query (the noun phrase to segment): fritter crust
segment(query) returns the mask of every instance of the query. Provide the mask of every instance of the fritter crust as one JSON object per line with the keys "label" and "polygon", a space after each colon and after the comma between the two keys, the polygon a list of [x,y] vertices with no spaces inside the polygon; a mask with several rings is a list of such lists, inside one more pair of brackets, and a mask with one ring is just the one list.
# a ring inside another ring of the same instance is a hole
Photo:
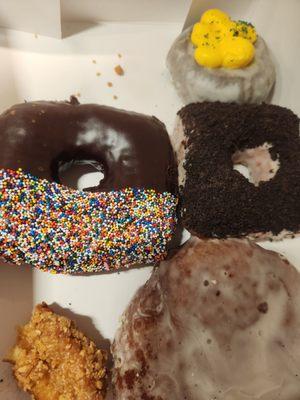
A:
{"label": "fritter crust", "polygon": [[76,328],[74,322],[67,318],[56,314],[45,303],[41,303],[35,307],[31,320],[23,327],[19,329],[17,342],[5,360],[13,364],[13,372],[19,386],[24,390],[32,394],[33,399],[38,400],[103,400],[105,393],[106,362],[107,356],[105,352],[97,348],[95,344]]}

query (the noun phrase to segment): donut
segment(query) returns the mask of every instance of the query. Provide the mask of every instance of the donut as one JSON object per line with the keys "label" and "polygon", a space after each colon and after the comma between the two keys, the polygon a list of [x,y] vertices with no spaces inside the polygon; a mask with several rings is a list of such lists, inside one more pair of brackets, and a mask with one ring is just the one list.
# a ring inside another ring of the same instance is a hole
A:
{"label": "donut", "polygon": [[143,264],[155,264],[166,257],[169,243],[175,230],[177,198],[169,192],[159,193],[152,189],[127,188],[122,190],[96,193],[79,191],[19,171],[0,169],[0,255],[5,261],[19,265],[30,264],[44,271],[53,273],[76,274],[114,271]]}
{"label": "donut", "polygon": [[[174,145],[178,158],[179,180],[181,199],[181,216],[185,227],[196,236],[209,238],[247,237],[259,240],[264,239],[277,239],[298,234],[300,230],[300,153],[299,118],[290,110],[274,105],[241,105],[230,103],[204,102],[187,105],[178,112],[178,119],[174,135]],[[233,167],[238,162],[247,166],[250,172],[250,181]]]}
{"label": "donut", "polygon": [[245,21],[234,22],[224,13],[219,10],[208,10],[202,17],[200,22],[182,32],[174,42],[167,56],[167,66],[176,90],[184,104],[206,101],[215,101],[245,103],[260,103],[267,100],[274,85],[276,76],[274,65],[267,46],[262,37],[257,35],[253,26]]}
{"label": "donut", "polygon": [[[144,264],[155,264],[165,258],[176,227],[177,188],[175,156],[164,125],[154,118],[96,105],[79,105],[74,98],[69,102],[43,102],[27,103],[13,107],[0,117],[0,145],[3,150],[0,155],[0,256],[7,262],[18,264],[30,264],[44,271],[55,273],[75,274],[114,271]],[[83,191],[70,188],[60,184],[59,171],[67,164],[83,161],[96,161],[103,166],[104,178],[98,186]]]}
{"label": "donut", "polygon": [[136,294],[124,314],[112,347],[115,364],[113,375],[117,400],[149,399],[154,400],[213,400],[246,400],[250,399],[269,400],[279,399],[290,400],[299,398],[300,388],[300,313],[300,275],[294,267],[276,253],[265,250],[252,242],[238,239],[218,240],[219,239],[203,240],[193,237],[171,260],[162,262],[159,268],[154,270],[149,280]]}
{"label": "donut", "polygon": [[0,116],[0,168],[16,170],[20,168],[34,176],[54,182],[60,183],[60,172],[72,164],[85,162],[99,164],[104,174],[104,178],[99,185],[91,189],[97,192],[123,189],[129,187],[152,189],[162,192],[166,191],[176,193],[175,178],[177,172],[174,156],[167,132],[164,126],[157,118],[104,106],[93,104],[79,104],[77,98],[72,96],[69,102],[49,102],[43,101],[29,102],[13,106]]}
{"label": "donut", "polygon": [[[30,398],[35,400],[58,399],[75,399],[105,400],[108,372],[106,367],[107,361],[107,352],[97,348],[96,344],[82,333],[70,319],[55,313],[44,303],[35,306],[30,321],[18,329],[18,334],[15,346],[10,351],[4,361],[11,363],[14,376],[20,388],[29,394]],[[6,398],[17,398],[15,396]]]}

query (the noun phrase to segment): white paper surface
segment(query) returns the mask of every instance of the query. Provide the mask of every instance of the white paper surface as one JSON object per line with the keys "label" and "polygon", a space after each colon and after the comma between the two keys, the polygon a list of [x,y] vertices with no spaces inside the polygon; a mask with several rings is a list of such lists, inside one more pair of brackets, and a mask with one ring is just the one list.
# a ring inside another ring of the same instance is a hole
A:
{"label": "white paper surface", "polygon": [[118,21],[126,22],[130,21],[135,22],[147,21],[148,22],[180,22],[184,20],[190,6],[191,0],[112,0],[4,0],[0,0],[0,27],[29,32],[36,34],[60,38],[62,37],[62,26],[63,22],[68,21],[84,22],[86,27],[92,26],[96,23],[107,21],[114,22]]}
{"label": "white paper surface", "polygon": [[0,26],[6,28],[29,32],[40,35],[44,35],[59,38],[61,37],[61,25],[60,4],[60,0],[0,0]]}
{"label": "white paper surface", "polygon": [[[2,91],[0,99],[0,111],[18,102],[42,99],[60,100],[68,98],[70,94],[80,93],[80,102],[95,102],[154,115],[163,120],[171,132],[176,113],[181,106],[165,67],[165,57],[172,42],[182,28],[182,23],[166,23],[142,24],[114,23],[95,26],[83,31],[84,24],[72,24],[67,26],[67,32],[72,35],[60,41],[45,37],[36,38],[33,34],[10,31],[0,31],[0,83]],[[34,304],[43,301],[56,304],[56,309],[67,315],[71,315],[80,328],[99,343],[103,343],[102,337],[112,339],[122,312],[138,287],[146,281],[152,269],[148,268],[116,274],[84,277],[54,276],[25,267],[20,268],[2,264],[0,271],[0,360],[15,339],[15,326],[28,320]],[[286,2],[272,0],[273,7],[264,6],[269,0],[251,1],[251,7],[241,9],[241,13],[231,12],[234,18],[248,19],[256,25],[260,34],[266,39],[276,62],[277,80],[273,102],[290,108],[300,115],[300,77],[296,60],[300,60],[300,49],[298,42],[300,31],[298,21],[300,2],[292,0]],[[0,385],[0,400],[30,399],[27,395],[20,393],[10,375],[10,368],[0,361],[0,379],[5,379]],[[269,243],[264,246],[281,252],[300,269],[300,239]],[[122,77],[115,75],[113,68],[120,63],[126,72]],[[108,80],[113,83],[112,89],[107,86]],[[290,23],[282,24],[282,18]],[[112,99],[114,95],[118,96],[117,100]],[[117,57],[120,52],[123,58]]]}
{"label": "white paper surface", "polygon": [[81,21],[88,22],[111,21],[148,21],[159,22],[163,21],[168,22],[182,22],[186,17],[191,1],[192,0],[83,0],[61,0],[62,19],[68,21]]}

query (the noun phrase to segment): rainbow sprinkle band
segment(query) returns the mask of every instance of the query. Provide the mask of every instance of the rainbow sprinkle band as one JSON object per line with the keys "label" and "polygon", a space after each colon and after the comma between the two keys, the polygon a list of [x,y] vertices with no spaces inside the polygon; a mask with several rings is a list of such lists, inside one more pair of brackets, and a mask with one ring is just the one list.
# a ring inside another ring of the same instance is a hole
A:
{"label": "rainbow sprinkle band", "polygon": [[0,256],[8,262],[19,264],[25,263],[30,264],[42,270],[54,273],[76,273],[104,271],[110,271],[139,264],[157,263],[166,256],[166,246],[175,227],[177,199],[171,193],[158,193],[151,189],[147,190],[130,188],[117,191],[92,193],[70,189],[62,185],[37,178],[20,170],[15,171],[0,169]]}

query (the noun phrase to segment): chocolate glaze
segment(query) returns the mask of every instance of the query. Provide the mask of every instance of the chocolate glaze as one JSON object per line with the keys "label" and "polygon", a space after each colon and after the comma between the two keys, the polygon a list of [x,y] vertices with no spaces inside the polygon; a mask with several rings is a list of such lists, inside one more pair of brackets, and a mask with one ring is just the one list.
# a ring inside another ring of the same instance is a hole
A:
{"label": "chocolate glaze", "polygon": [[80,105],[76,97],[71,97],[70,102],[49,102],[45,101],[29,102],[17,105],[4,112],[0,117],[0,168],[21,169],[36,176],[60,183],[60,172],[71,163],[81,163],[87,160],[91,163],[100,164],[105,177],[98,186],[87,189],[94,191],[102,191],[117,190],[127,187],[152,188],[160,192],[167,191],[176,192],[176,178],[177,170],[174,155],[165,126],[157,118],[95,104],[88,104]]}

